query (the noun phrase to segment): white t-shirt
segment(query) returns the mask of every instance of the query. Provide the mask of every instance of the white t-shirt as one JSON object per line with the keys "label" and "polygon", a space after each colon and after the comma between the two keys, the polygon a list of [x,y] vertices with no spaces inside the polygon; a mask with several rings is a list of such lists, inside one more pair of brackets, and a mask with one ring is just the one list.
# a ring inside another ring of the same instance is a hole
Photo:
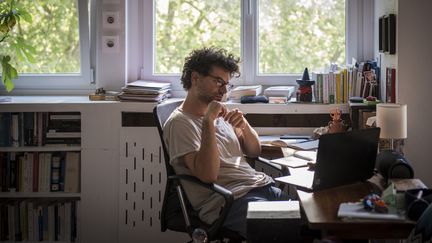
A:
{"label": "white t-shirt", "polygon": [[[235,199],[243,196],[253,188],[264,186],[274,181],[264,173],[255,171],[247,162],[243,155],[240,144],[231,125],[222,118],[217,118],[215,122],[216,137],[220,160],[220,168],[218,177],[216,183],[224,187],[232,192]],[[170,163],[177,174],[183,174],[192,175],[184,162],[180,158],[188,153],[198,151],[201,145],[202,121],[204,117],[197,117],[186,113],[177,108],[171,115],[165,124],[163,130],[165,145],[166,143],[170,156]],[[223,205],[223,199],[220,195],[191,183],[183,182],[186,194],[195,210],[199,210],[199,215],[202,220],[207,223],[211,223],[218,218],[220,210]]]}

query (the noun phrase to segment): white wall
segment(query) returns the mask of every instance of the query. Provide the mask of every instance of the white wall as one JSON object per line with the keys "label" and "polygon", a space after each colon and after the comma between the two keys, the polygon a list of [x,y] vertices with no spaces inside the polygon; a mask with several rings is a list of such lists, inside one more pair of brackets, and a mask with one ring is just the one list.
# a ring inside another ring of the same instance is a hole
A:
{"label": "white wall", "polygon": [[[383,70],[387,67],[392,67],[396,68],[396,82],[397,102],[407,104],[408,108],[408,136],[404,151],[406,157],[414,167],[415,177],[419,178],[429,186],[432,186],[432,178],[430,174],[432,170],[432,159],[430,151],[431,147],[432,130],[430,126],[432,123],[432,113],[430,107],[432,103],[428,98],[431,96],[432,84],[432,80],[430,72],[432,65],[432,47],[430,43],[432,39],[431,17],[432,1],[428,0],[415,0],[411,1],[401,0],[388,0],[382,1],[375,1],[375,53],[381,57],[381,65]],[[378,18],[383,15],[391,13],[396,14],[396,55],[378,54]],[[381,90],[385,91],[385,83],[381,82]],[[381,80],[385,80],[385,73],[382,71]]]}
{"label": "white wall", "polygon": [[[121,0],[96,0],[97,9],[95,19],[96,24],[97,22],[95,43],[96,45],[96,57],[94,65],[96,66],[96,73],[95,78],[96,84],[96,88],[102,87],[106,90],[120,91],[125,83],[125,8],[125,1]],[[103,25],[103,11],[112,11],[119,12],[120,16],[120,26],[116,28],[107,27]],[[116,53],[108,53],[103,50],[103,44],[102,37],[104,36],[119,36],[119,51]]]}
{"label": "white wall", "polygon": [[407,157],[414,167],[416,177],[421,178],[429,187],[432,186],[432,156],[431,152],[432,146],[432,114],[431,107],[432,77],[431,73],[432,63],[432,20],[431,16],[432,6],[432,1],[428,0],[399,0],[399,9],[397,17],[398,67],[398,102],[407,104],[408,108],[408,137],[406,145],[406,153]]}

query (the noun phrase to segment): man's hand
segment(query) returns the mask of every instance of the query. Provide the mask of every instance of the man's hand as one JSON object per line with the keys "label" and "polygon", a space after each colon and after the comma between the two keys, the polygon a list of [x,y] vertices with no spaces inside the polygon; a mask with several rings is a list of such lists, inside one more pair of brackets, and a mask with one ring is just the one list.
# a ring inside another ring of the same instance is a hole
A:
{"label": "man's hand", "polygon": [[242,112],[237,109],[234,109],[230,111],[224,116],[225,121],[226,121],[231,124],[234,128],[243,129],[245,128],[247,124],[244,117]]}
{"label": "man's hand", "polygon": [[245,118],[243,113],[237,109],[233,109],[227,113],[224,117],[225,121],[226,121],[232,125],[236,134],[237,138],[238,138],[243,151],[245,155],[252,157],[256,157],[260,155],[261,151],[261,146],[256,132],[249,124]]}
{"label": "man's hand", "polygon": [[216,101],[212,101],[208,106],[208,108],[206,114],[204,115],[204,119],[206,119],[210,121],[214,121],[216,118],[225,116],[227,112],[227,109],[225,105],[221,103]]}

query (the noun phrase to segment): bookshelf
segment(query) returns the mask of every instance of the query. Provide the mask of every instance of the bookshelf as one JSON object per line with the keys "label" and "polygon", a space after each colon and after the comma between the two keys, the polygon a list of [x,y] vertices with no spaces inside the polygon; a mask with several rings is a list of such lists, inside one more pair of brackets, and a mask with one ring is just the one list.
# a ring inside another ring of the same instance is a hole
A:
{"label": "bookshelf", "polygon": [[35,241],[49,242],[53,241],[74,242],[79,242],[79,231],[78,223],[80,215],[79,211],[80,205],[80,194],[81,118],[80,112],[67,112],[25,111],[17,110],[0,112],[0,130],[2,134],[0,142],[0,241],[14,242],[19,241]]}

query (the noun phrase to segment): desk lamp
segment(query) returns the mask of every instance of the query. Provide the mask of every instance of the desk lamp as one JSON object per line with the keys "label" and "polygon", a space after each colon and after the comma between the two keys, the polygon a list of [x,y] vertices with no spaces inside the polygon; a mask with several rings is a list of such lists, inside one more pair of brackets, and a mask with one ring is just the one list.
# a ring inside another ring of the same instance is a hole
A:
{"label": "desk lamp", "polygon": [[377,104],[377,117],[376,121],[377,127],[381,127],[380,138],[383,139],[390,139],[390,150],[384,150],[380,152],[377,157],[377,163],[379,171],[386,179],[393,178],[413,178],[414,172],[409,163],[403,156],[402,147],[399,147],[395,152],[394,139],[403,139],[407,138],[407,105],[401,104],[385,103],[387,104]]}
{"label": "desk lamp", "polygon": [[380,138],[385,139],[389,139],[391,143],[391,147],[390,149],[394,150],[394,139],[403,139],[407,138],[407,104],[400,104],[386,103],[384,104],[377,104],[377,119],[376,121],[377,127],[381,127]]}

